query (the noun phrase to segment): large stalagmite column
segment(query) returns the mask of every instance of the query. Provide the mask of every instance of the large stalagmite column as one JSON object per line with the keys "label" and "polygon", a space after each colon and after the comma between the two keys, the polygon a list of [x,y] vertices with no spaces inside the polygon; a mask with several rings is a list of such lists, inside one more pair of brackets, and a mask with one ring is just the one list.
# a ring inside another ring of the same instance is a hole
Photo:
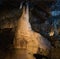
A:
{"label": "large stalagmite column", "polygon": [[[14,44],[14,48],[16,51],[15,50],[16,54],[15,52],[16,58],[17,59],[34,59],[33,54],[36,54],[38,50],[38,48],[42,49],[42,51],[40,50],[44,55],[46,50],[46,53],[48,49],[49,50],[51,46],[49,41],[39,34],[33,31],[29,22],[29,8],[27,3],[25,6],[23,6],[22,10],[23,8],[22,13],[22,14],[20,18],[17,23],[17,26],[15,35]],[[21,56],[26,56],[24,57]]]}
{"label": "large stalagmite column", "polygon": [[[23,56],[25,53],[25,56],[26,54],[28,59],[34,59],[32,58],[34,57],[31,58],[32,54],[37,53],[38,47],[38,42],[35,37],[31,28],[31,26],[29,22],[29,9],[28,4],[27,6],[23,6],[22,14],[19,20],[18,21],[15,35],[14,44],[14,48],[17,49],[18,49],[18,51],[16,50],[17,55],[16,56],[19,54],[21,55],[21,53],[23,53]],[[20,51],[24,50],[24,52],[22,52]],[[30,55],[29,56],[29,54],[30,54]],[[25,59],[25,58],[24,57],[24,59]]]}

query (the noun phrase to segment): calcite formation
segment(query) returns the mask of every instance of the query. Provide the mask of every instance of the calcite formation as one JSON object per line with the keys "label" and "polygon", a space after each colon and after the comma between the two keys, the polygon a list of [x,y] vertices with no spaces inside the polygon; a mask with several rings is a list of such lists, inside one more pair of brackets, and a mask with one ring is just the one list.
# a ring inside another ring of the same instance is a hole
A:
{"label": "calcite formation", "polygon": [[[19,52],[17,52],[17,50],[21,49],[19,50],[23,49],[22,50],[24,49],[26,51],[27,55],[32,56],[34,55],[32,54],[36,54],[38,52],[38,48],[43,49],[43,51],[40,50],[41,52],[46,51],[47,53],[47,49],[48,51],[51,47],[50,43],[47,39],[43,38],[44,37],[39,34],[33,31],[29,22],[29,8],[27,4],[26,8],[24,5],[23,8],[22,14],[19,20],[18,21],[15,35],[14,43],[14,47],[16,50],[16,52],[18,56]],[[29,58],[28,57],[28,59],[29,59]],[[32,58],[31,57],[31,59],[32,59]]]}

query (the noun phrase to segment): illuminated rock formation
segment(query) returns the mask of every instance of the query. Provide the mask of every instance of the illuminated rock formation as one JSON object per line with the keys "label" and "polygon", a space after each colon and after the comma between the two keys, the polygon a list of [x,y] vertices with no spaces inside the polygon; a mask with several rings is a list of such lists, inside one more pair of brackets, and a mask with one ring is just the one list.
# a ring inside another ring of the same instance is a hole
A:
{"label": "illuminated rock formation", "polygon": [[[38,52],[38,48],[40,48],[44,50],[44,51],[49,50],[51,46],[49,41],[41,36],[41,35],[37,33],[32,30],[31,25],[29,22],[29,8],[27,4],[27,7],[23,6],[23,11],[21,16],[19,20],[18,21],[15,35],[14,44],[14,48],[17,49],[21,49],[19,50],[23,49],[21,50],[25,49],[27,52],[25,53],[32,54],[36,54]],[[18,51],[17,53],[19,53]],[[43,52],[43,51],[42,50],[42,52]],[[31,59],[31,58],[30,57],[30,59]]]}

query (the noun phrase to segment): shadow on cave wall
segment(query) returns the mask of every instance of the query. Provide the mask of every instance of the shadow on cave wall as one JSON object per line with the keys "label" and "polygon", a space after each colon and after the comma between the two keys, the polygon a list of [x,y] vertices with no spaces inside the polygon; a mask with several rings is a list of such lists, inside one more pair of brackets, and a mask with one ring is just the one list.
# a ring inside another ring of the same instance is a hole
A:
{"label": "shadow on cave wall", "polygon": [[0,50],[4,52],[8,52],[12,46],[13,43],[14,33],[12,30],[12,28],[7,28],[3,29],[0,29]]}

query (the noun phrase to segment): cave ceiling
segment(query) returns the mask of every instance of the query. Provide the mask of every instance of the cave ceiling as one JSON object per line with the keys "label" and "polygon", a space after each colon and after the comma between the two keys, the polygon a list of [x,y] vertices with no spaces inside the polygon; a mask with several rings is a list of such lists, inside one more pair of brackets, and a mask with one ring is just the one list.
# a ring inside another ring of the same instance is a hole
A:
{"label": "cave ceiling", "polygon": [[[55,4],[56,2],[56,0],[26,0],[29,1],[29,5],[31,10],[32,15],[37,18],[43,21],[40,21],[42,24],[50,15],[49,11],[51,11],[51,6]],[[15,11],[15,13],[13,13],[14,16],[15,14],[16,12],[17,14],[16,15],[18,16],[18,8],[19,10],[20,4],[25,0],[0,0],[0,19],[1,17],[3,18],[5,17],[2,17],[3,16],[1,15],[6,16],[7,13],[7,16],[10,12],[12,15],[11,9],[12,10],[15,9],[16,10],[17,9],[17,11]]]}

